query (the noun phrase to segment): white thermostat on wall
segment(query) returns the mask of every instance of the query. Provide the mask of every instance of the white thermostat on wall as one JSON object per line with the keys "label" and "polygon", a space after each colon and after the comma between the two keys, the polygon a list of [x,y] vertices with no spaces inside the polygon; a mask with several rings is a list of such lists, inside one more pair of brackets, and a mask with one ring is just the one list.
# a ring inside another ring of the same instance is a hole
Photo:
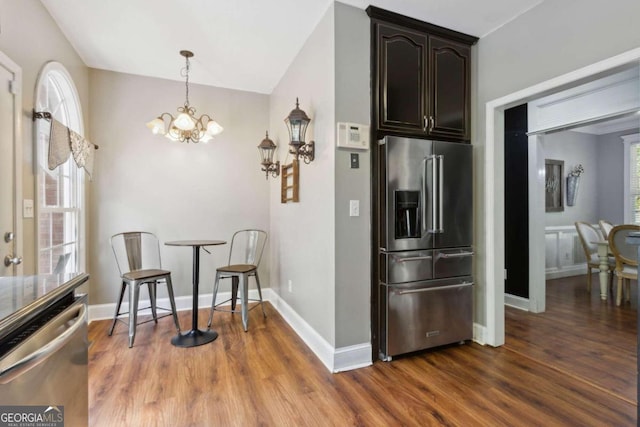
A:
{"label": "white thermostat on wall", "polygon": [[368,150],[370,137],[369,132],[369,126],[355,123],[337,122],[337,147],[343,148]]}

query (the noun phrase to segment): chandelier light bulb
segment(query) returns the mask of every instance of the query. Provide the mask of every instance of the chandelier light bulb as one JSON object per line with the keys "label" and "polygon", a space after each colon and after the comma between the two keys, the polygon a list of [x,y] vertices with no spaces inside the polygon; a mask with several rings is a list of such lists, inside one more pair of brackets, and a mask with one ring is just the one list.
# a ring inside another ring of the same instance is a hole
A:
{"label": "chandelier light bulb", "polygon": [[195,120],[187,113],[183,112],[178,115],[174,121],[174,125],[181,130],[188,131],[193,130],[196,126]]}
{"label": "chandelier light bulb", "polygon": [[212,136],[218,135],[219,134],[224,130],[222,126],[215,121],[213,120],[212,120],[208,122],[207,127],[207,133],[211,135]]}
{"label": "chandelier light bulb", "polygon": [[146,126],[151,130],[153,134],[159,134],[164,135],[165,133],[165,128],[164,121],[160,118],[159,117],[147,123]]}

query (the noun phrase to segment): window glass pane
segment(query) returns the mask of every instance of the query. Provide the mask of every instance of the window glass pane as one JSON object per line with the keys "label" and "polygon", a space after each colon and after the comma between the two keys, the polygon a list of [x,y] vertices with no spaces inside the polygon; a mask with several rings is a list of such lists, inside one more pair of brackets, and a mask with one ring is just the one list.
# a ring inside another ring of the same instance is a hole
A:
{"label": "window glass pane", "polygon": [[50,249],[45,251],[41,251],[39,255],[39,261],[38,270],[39,274],[51,274],[51,253]]}
{"label": "window glass pane", "polygon": [[64,244],[64,213],[56,212],[51,213],[51,236],[52,246]]}
{"label": "window glass pane", "polygon": [[50,235],[51,227],[51,214],[46,212],[39,214],[39,223],[38,228],[40,247],[47,248],[51,246],[51,233]]}
{"label": "window glass pane", "polygon": [[[38,162],[37,190],[38,200],[38,274],[44,274],[75,271],[81,270],[79,263],[83,263],[84,255],[79,252],[83,247],[82,209],[84,202],[84,172],[77,167],[71,155],[66,162],[52,170],[48,169],[48,161],[50,122],[45,120],[37,120],[35,136],[37,146]],[[48,63],[42,71],[37,84],[35,108],[39,111],[47,111],[62,124],[83,135],[82,118],[78,96],[70,76],[60,63]]]}

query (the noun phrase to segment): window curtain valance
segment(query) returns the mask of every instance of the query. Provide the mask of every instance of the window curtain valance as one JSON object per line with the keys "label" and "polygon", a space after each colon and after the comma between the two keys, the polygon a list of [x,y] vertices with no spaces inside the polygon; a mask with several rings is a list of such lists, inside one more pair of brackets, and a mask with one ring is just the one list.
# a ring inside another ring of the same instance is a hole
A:
{"label": "window curtain valance", "polygon": [[72,155],[76,164],[79,168],[83,168],[88,175],[90,180],[92,180],[95,151],[99,147],[52,117],[50,113],[42,113],[34,112],[34,118],[42,118],[47,119],[50,123],[49,147],[48,156],[48,167],[51,171],[67,161],[70,155]]}

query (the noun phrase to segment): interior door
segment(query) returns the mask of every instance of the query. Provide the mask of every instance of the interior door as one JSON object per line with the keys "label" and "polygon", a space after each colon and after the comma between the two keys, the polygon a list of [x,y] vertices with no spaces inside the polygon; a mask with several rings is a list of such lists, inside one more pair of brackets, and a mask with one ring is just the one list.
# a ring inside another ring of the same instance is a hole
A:
{"label": "interior door", "polygon": [[19,248],[16,240],[19,236],[15,214],[17,188],[16,139],[16,119],[15,115],[16,107],[15,93],[18,86],[15,76],[16,66],[10,60],[0,53],[0,153],[3,153],[0,157],[0,248],[0,276],[9,276],[18,274],[16,266],[21,262],[21,257],[15,253]]}

